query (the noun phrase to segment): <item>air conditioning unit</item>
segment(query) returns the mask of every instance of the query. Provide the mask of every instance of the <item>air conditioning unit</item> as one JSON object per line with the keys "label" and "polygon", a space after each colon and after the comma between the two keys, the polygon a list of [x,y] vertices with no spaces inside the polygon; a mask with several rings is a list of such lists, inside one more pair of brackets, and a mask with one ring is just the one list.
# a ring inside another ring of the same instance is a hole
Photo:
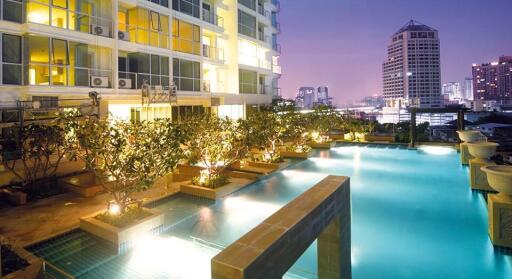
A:
{"label": "air conditioning unit", "polygon": [[118,84],[120,89],[132,89],[132,80],[130,79],[119,79]]}
{"label": "air conditioning unit", "polygon": [[91,27],[91,33],[95,35],[107,37],[109,37],[109,32],[108,28],[104,26],[96,25],[92,24]]}
{"label": "air conditioning unit", "polygon": [[91,76],[91,87],[100,88],[107,88],[109,85],[109,79],[108,77],[98,76]]}
{"label": "air conditioning unit", "polygon": [[118,39],[121,40],[125,41],[129,41],[129,32],[118,31]]}

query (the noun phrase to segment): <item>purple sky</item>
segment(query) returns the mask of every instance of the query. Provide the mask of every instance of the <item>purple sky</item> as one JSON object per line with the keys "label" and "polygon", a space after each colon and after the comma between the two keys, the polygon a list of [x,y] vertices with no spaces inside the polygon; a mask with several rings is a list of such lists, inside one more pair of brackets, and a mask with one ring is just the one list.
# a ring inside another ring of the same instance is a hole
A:
{"label": "purple sky", "polygon": [[413,19],[437,29],[440,33],[441,49],[442,82],[461,81],[467,76],[471,76],[471,63],[496,61],[498,56],[505,54],[512,55],[512,0],[281,0],[281,8],[280,18],[282,29],[279,39],[282,49],[281,63],[283,70],[280,86],[284,97],[294,97],[300,86],[312,86],[327,85],[330,89],[330,93],[338,104],[359,99],[363,96],[381,94],[382,90],[381,66],[386,57],[387,47],[390,36],[409,21]]}

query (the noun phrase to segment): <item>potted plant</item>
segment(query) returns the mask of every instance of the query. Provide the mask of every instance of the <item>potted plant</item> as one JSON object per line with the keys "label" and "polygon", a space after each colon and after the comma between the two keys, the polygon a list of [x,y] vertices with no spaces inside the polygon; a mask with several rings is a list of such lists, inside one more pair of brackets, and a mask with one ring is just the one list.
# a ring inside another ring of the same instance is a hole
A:
{"label": "potted plant", "polygon": [[142,231],[146,232],[162,225],[163,221],[161,214],[142,206],[142,201],[135,198],[133,194],[149,189],[157,179],[172,172],[182,157],[181,145],[185,138],[180,128],[168,120],[161,120],[150,122],[134,122],[114,121],[86,117],[83,124],[75,132],[76,145],[82,147],[72,155],[82,157],[88,169],[94,173],[106,192],[113,198],[107,205],[107,210],[81,219],[81,228],[113,242],[119,247],[126,243],[130,242],[132,237]]}
{"label": "potted plant", "polygon": [[[199,173],[192,178],[190,184],[185,184],[181,186],[181,191],[188,194],[214,199],[228,194],[248,184],[232,183],[227,171],[229,167],[244,157],[247,151],[246,135],[241,128],[241,123],[232,120],[228,118],[218,118],[214,116],[206,115],[202,115],[197,117],[191,122],[194,126],[188,142],[188,149],[198,156]],[[229,190],[222,190],[220,189],[228,186]]]}

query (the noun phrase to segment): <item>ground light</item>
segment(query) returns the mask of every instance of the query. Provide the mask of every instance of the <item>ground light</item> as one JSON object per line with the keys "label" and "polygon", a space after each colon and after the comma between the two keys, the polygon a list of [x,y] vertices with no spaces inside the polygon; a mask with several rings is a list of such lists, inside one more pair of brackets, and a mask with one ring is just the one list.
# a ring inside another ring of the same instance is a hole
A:
{"label": "ground light", "polygon": [[453,148],[449,147],[437,146],[421,146],[417,149],[428,154],[433,155],[442,156],[451,154],[454,151]]}

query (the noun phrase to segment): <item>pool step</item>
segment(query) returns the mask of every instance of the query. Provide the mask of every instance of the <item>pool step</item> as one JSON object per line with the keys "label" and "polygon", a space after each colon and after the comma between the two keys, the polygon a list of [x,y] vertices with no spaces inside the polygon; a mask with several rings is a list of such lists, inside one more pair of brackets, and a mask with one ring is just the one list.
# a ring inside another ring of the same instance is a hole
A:
{"label": "pool step", "polygon": [[93,241],[95,240],[91,236],[84,234],[72,239],[70,239],[66,241],[60,241],[53,243],[47,243],[48,246],[40,248],[41,249],[31,249],[32,253],[45,258],[51,257],[52,254],[54,254],[56,250],[59,250],[73,247],[89,241]]}
{"label": "pool step", "polygon": [[53,246],[53,250],[46,251],[41,253],[37,252],[35,254],[51,262],[55,262],[69,255],[79,252],[82,250],[96,245],[97,242],[90,236],[85,236],[81,238],[57,246]]}
{"label": "pool step", "polygon": [[84,232],[79,230],[76,230],[48,240],[38,243],[32,245],[26,248],[28,250],[32,252],[33,253],[39,253],[49,249],[53,249],[54,247],[75,239],[82,237],[88,234]]}

